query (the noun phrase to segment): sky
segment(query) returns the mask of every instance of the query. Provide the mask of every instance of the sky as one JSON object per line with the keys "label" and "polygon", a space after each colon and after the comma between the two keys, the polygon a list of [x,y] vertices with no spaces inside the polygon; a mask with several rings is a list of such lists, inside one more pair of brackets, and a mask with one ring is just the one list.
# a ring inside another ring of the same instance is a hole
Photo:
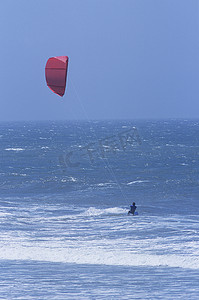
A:
{"label": "sky", "polygon": [[[199,110],[199,0],[52,0],[0,0],[0,36],[1,40],[0,53],[0,85],[1,89],[0,100],[0,121],[64,120],[79,119],[93,120],[108,119],[156,119],[179,118],[198,118]],[[67,86],[66,92],[63,98],[56,95],[47,86],[45,80],[45,65],[48,57],[67,55],[69,59]]]}

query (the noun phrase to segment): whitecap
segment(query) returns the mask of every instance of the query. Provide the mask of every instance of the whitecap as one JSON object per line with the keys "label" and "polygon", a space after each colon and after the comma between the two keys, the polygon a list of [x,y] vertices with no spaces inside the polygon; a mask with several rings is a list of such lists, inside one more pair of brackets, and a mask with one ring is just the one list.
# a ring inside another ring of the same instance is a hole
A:
{"label": "whitecap", "polygon": [[147,180],[138,180],[134,181],[127,183],[127,185],[137,184],[141,183],[150,182]]}
{"label": "whitecap", "polygon": [[18,176],[23,176],[24,177],[28,175],[26,174],[14,173],[15,172],[11,173],[11,175]]}
{"label": "whitecap", "polygon": [[85,211],[82,215],[85,216],[95,216],[111,214],[121,214],[126,213],[126,210],[122,208],[114,207],[110,208],[98,209],[94,207],[91,207]]}
{"label": "whitecap", "polygon": [[64,178],[60,181],[63,182],[76,182],[77,180],[77,178],[71,176],[67,178]]}
{"label": "whitecap", "polygon": [[8,151],[16,151],[16,152],[20,151],[24,151],[26,149],[22,148],[7,148],[3,150]]}
{"label": "whitecap", "polygon": [[76,182],[78,180],[76,178],[71,176],[70,178],[69,176],[69,180],[73,182]]}
{"label": "whitecap", "polygon": [[68,263],[101,265],[122,266],[148,266],[155,267],[164,266],[176,268],[175,267],[189,269],[198,270],[199,266],[199,260],[197,255],[188,256],[186,255],[158,255],[135,253],[130,249],[126,249],[122,251],[116,248],[112,249],[107,249],[106,245],[93,245],[93,242],[85,246],[84,242],[79,243],[79,247],[73,247],[65,245],[65,247],[57,247],[57,243],[52,246],[52,241],[50,245],[30,246],[21,246],[19,242],[11,245],[4,243],[1,247],[0,259],[13,260],[27,260],[44,261]]}
{"label": "whitecap", "polygon": [[113,183],[100,183],[96,185],[100,187],[108,186],[112,186]]}

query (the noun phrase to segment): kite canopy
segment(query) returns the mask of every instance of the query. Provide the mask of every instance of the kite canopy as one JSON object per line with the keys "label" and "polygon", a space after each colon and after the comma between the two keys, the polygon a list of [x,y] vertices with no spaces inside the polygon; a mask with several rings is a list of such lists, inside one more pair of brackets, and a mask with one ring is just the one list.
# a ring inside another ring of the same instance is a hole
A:
{"label": "kite canopy", "polygon": [[59,56],[55,57],[49,58],[46,64],[45,71],[46,81],[49,88],[55,93],[61,96],[63,96],[65,92],[66,85],[66,81],[68,64],[68,57],[66,56]]}

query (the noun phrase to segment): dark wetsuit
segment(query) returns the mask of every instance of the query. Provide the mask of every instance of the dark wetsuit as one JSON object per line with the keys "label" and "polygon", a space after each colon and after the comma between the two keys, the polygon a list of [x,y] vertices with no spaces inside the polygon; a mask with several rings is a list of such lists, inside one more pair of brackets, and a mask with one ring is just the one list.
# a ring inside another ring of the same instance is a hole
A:
{"label": "dark wetsuit", "polygon": [[128,214],[133,214],[133,216],[137,207],[135,205],[131,205],[130,208],[130,212],[129,210]]}

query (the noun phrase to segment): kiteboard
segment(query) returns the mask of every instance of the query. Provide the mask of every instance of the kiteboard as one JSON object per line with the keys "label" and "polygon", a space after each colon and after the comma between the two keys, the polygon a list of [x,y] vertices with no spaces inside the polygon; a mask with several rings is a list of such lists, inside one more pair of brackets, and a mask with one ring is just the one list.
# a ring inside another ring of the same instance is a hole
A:
{"label": "kiteboard", "polygon": [[138,212],[133,213],[135,214],[129,213],[128,214],[128,215],[133,216],[137,216],[138,214]]}

